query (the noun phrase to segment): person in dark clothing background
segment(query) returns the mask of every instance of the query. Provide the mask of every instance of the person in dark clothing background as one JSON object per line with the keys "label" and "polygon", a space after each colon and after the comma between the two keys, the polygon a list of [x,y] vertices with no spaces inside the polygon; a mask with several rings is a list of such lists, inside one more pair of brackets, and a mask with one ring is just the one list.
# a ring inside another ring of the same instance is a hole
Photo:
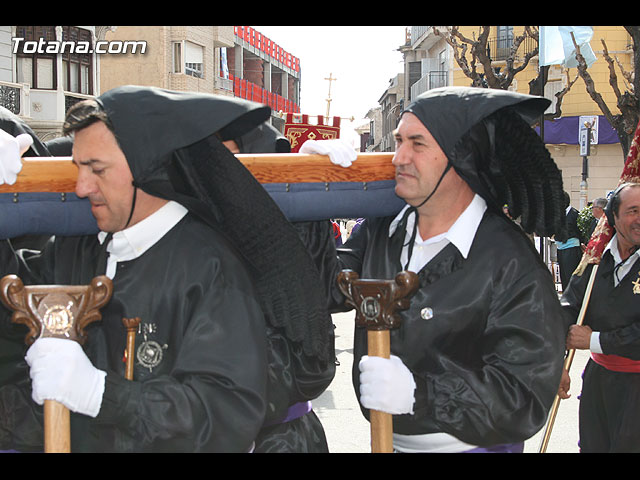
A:
{"label": "person in dark clothing background", "polygon": [[567,287],[572,275],[579,263],[582,256],[581,241],[581,236],[577,222],[579,213],[575,208],[570,205],[570,195],[565,191],[563,197],[566,218],[567,230],[567,241],[561,241],[556,238],[557,255],[563,292]]}

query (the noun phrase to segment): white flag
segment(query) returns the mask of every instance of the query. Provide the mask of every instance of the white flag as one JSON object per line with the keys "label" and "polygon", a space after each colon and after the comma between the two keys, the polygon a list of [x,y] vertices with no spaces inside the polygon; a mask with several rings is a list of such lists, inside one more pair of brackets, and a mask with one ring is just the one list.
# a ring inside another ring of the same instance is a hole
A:
{"label": "white flag", "polygon": [[220,58],[222,73],[222,78],[228,79],[229,77],[229,72],[227,60],[227,52],[226,47],[222,47],[220,50],[221,55]]}
{"label": "white flag", "polygon": [[590,26],[539,26],[539,65],[548,65],[561,64],[568,68],[573,68],[577,67],[576,52],[571,35],[572,32],[579,47],[581,54],[584,58],[588,67],[595,62],[596,57],[589,43],[593,35],[593,28]]}

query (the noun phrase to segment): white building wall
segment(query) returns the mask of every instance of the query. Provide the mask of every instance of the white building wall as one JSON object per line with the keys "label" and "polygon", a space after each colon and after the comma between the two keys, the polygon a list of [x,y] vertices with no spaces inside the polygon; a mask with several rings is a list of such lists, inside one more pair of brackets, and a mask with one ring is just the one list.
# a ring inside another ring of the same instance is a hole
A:
{"label": "white building wall", "polygon": [[12,26],[0,26],[0,81],[7,82],[13,82],[12,57],[11,51],[12,47]]}

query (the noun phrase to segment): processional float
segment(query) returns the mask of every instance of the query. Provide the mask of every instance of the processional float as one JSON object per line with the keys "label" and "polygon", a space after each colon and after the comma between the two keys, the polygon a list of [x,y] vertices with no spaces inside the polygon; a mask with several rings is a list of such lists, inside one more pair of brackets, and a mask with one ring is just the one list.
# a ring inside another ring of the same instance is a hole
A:
{"label": "processional float", "polygon": [[[240,154],[235,156],[264,187],[289,220],[295,221],[392,215],[399,212],[404,203],[394,193],[395,175],[391,153],[361,153],[349,169],[332,164],[326,155],[289,153],[285,154]],[[70,157],[29,157],[23,159],[23,167],[14,185],[0,185],[0,194],[15,195],[10,201],[0,202],[0,239],[27,234],[90,234],[98,231],[86,202],[76,202],[84,208],[65,207],[72,217],[61,223],[68,226],[66,231],[49,231],[41,225],[34,231],[25,226],[18,230],[7,220],[21,215],[15,210],[25,194],[36,194],[35,203],[26,208],[38,208],[38,195],[55,194],[71,197],[75,189],[77,170]],[[340,274],[339,287],[356,310],[357,326],[368,329],[369,355],[389,357],[389,329],[398,327],[400,323],[397,311],[408,307],[408,299],[417,287],[417,276],[409,272],[403,272],[394,279],[360,279],[351,272],[345,271]],[[97,300],[96,287],[48,286],[24,286],[16,276],[6,276],[0,284],[0,296],[5,304],[14,311],[14,321],[31,325],[27,343],[31,343],[40,336],[50,335],[45,327],[51,320],[32,306],[46,292],[54,292],[59,296],[77,296],[78,288],[85,292],[86,300],[77,300],[84,305],[91,299]],[[56,413],[46,414],[55,402],[46,401],[45,410],[45,452],[69,452],[69,412],[58,403]],[[391,415],[371,411],[372,452],[390,452],[392,443]],[[91,283],[100,286],[100,299],[90,307],[89,321],[75,318],[78,325],[72,327],[74,340],[82,342],[85,337],[83,329],[88,323],[100,319],[99,309],[108,302],[112,291],[111,281],[102,275]],[[126,365],[126,378],[133,380],[133,343],[139,318],[122,319],[127,332]],[[53,414],[62,419],[56,423]]]}

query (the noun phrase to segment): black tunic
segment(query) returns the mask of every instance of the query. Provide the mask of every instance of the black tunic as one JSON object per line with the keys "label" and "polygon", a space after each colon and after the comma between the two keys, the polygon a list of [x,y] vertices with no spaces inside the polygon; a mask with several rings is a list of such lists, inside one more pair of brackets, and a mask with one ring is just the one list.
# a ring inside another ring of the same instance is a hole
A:
{"label": "black tunic", "polygon": [[[453,244],[449,244],[419,272],[420,288],[412,298],[410,308],[402,313],[402,325],[391,333],[391,353],[401,358],[414,375],[416,383],[414,414],[393,416],[394,432],[404,434],[448,433],[469,444],[483,446],[521,442],[535,434],[543,426],[557,390],[562,369],[566,328],[551,275],[521,230],[507,219],[487,210],[480,224],[467,259],[463,257]],[[393,217],[366,220],[342,249],[338,249],[340,264],[332,267],[334,276],[339,268],[348,268],[360,272],[360,278],[393,278],[401,269],[399,260],[405,233],[389,238],[389,227]],[[359,360],[367,351],[366,331],[356,327],[355,336],[353,378],[355,393],[359,395]],[[432,309],[433,317],[423,319],[421,313],[426,306]],[[335,288],[331,295],[338,306],[342,301],[340,294]]]}
{"label": "black tunic", "polygon": [[[72,413],[72,451],[123,452],[188,451],[243,452],[250,449],[265,417],[267,373],[266,326],[250,277],[234,249],[220,234],[188,214],[149,250],[136,259],[118,264],[112,299],[102,311],[102,321],[89,325],[85,350],[94,366],[107,372],[105,391],[100,412],[96,419]],[[29,259],[26,265],[17,265],[10,251],[1,250],[4,273],[17,272],[26,283],[53,284],[87,284],[94,275],[98,244],[96,236],[58,238],[48,244],[42,254]],[[0,447],[26,451],[41,448],[42,434],[32,422],[34,417],[24,405],[25,399],[30,402],[30,385],[22,383],[22,390],[15,384],[0,387],[0,424]],[[136,337],[136,349],[144,341],[154,341],[160,348],[161,361],[135,365],[134,381],[125,381],[123,357],[126,336],[121,317],[142,317],[142,326]],[[2,321],[9,322],[7,313]]]}
{"label": "black tunic", "polygon": [[[640,373],[621,372],[609,370],[590,359],[585,369],[580,404],[579,426],[581,452],[640,452],[640,416],[637,412],[638,399],[640,399]],[[604,354],[640,361],[640,263],[638,259],[616,287],[613,281],[615,263],[612,254],[607,249],[602,256],[583,323],[599,333],[600,345]],[[572,277],[567,290],[562,296],[562,305],[568,313],[568,321],[575,323],[579,313],[593,266],[589,265],[581,275]]]}

